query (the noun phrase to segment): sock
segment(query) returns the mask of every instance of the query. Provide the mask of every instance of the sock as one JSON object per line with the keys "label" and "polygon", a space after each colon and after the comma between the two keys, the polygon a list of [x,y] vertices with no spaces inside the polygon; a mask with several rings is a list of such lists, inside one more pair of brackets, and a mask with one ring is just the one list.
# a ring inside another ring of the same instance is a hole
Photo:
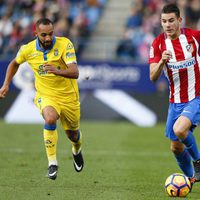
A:
{"label": "sock", "polygon": [[58,137],[57,131],[56,129],[56,125],[49,125],[45,124],[43,132],[44,137],[44,141],[46,150],[47,158],[48,158],[49,166],[52,165],[59,165],[57,164],[56,153],[56,148]]}
{"label": "sock", "polygon": [[197,145],[196,140],[192,132],[190,131],[189,130],[187,137],[183,140],[181,140],[184,145],[185,143],[186,149],[192,158],[194,162],[195,161],[196,161],[200,159],[200,156]]}
{"label": "sock", "polygon": [[193,177],[194,173],[193,166],[191,162],[191,158],[189,154],[185,148],[184,151],[177,155],[175,153],[174,155],[178,164],[180,168],[187,177]]}
{"label": "sock", "polygon": [[82,139],[82,134],[79,130],[78,133],[78,137],[77,141],[74,141],[70,140],[72,145],[72,152],[75,156],[76,155],[81,151]]}

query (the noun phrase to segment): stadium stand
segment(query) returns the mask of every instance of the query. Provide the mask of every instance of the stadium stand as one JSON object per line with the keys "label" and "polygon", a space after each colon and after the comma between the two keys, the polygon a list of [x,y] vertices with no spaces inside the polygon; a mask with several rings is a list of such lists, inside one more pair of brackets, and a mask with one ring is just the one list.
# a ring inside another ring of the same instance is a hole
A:
{"label": "stadium stand", "polygon": [[[5,60],[14,57],[20,46],[34,38],[35,23],[38,18],[43,17],[49,17],[55,24],[55,34],[59,36],[65,36],[70,38],[75,45],[78,58],[85,60],[109,60],[122,61],[147,62],[149,48],[152,41],[160,32],[160,10],[165,2],[175,2],[179,5],[183,19],[183,26],[200,29],[200,0],[194,0],[133,0],[120,1],[112,0],[39,0],[2,0],[0,3],[0,58]],[[82,50],[86,47],[86,52]]]}
{"label": "stadium stand", "polygon": [[134,0],[130,7],[130,13],[126,20],[124,28],[124,34],[119,43],[116,49],[116,57],[121,60],[133,60],[137,62],[142,62],[146,63],[148,58],[149,50],[151,44],[154,38],[162,31],[160,27],[160,11],[165,3],[177,3],[180,8],[183,21],[182,25],[188,27],[196,29],[200,29],[200,0],[159,0],[161,1],[153,0],[146,0],[142,1],[138,0]]}
{"label": "stadium stand", "polygon": [[115,56],[115,50],[121,37],[123,33],[123,29],[125,20],[126,20],[129,8],[132,1],[133,0],[119,1],[113,0],[109,0],[107,3],[102,16],[100,19],[96,28],[92,33],[91,36],[86,45],[86,51],[83,51],[82,57],[86,60],[99,60],[97,61],[111,60],[115,59],[114,54]]}
{"label": "stadium stand", "polygon": [[13,57],[16,53],[21,45],[26,43],[34,38],[35,23],[39,18],[44,17],[48,17],[54,22],[55,26],[55,35],[60,36],[65,36],[70,38],[74,42],[78,57],[83,47],[82,42],[83,38],[85,41],[90,35],[93,30],[94,30],[103,10],[106,3],[106,0],[40,0],[41,1],[33,0],[2,0],[0,3],[0,59],[8,59]]}

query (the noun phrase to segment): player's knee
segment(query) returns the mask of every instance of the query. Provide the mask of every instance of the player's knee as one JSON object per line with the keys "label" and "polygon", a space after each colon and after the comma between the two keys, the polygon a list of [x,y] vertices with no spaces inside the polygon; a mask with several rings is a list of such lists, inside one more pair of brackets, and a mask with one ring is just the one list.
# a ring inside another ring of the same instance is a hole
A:
{"label": "player's knee", "polygon": [[59,116],[55,110],[55,109],[50,107],[46,107],[43,111],[43,117],[45,120],[45,124],[47,124],[51,125],[52,124],[56,124],[56,122],[59,118]]}
{"label": "player's knee", "polygon": [[56,120],[57,121],[55,118],[51,117],[46,117],[45,120],[45,124],[51,125],[56,124]]}
{"label": "player's knee", "polygon": [[71,131],[73,130],[66,130],[66,133],[68,137],[71,141],[76,142],[78,141],[80,136],[79,131],[80,130]]}
{"label": "player's knee", "polygon": [[176,124],[173,128],[173,130],[176,136],[181,139],[185,137],[185,130],[180,126],[176,126]]}

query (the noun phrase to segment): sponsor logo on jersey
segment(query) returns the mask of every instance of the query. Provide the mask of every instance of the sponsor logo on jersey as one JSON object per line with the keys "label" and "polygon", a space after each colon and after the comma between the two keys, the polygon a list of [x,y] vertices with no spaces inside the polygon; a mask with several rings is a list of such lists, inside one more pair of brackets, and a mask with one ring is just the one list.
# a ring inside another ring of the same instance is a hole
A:
{"label": "sponsor logo on jersey", "polygon": [[154,56],[154,49],[151,45],[150,51],[150,55],[149,53],[150,58],[153,58]]}
{"label": "sponsor logo on jersey", "polygon": [[58,56],[59,52],[57,48],[55,49],[54,50],[54,56]]}
{"label": "sponsor logo on jersey", "polygon": [[187,68],[196,64],[195,58],[193,57],[189,59],[184,61],[176,62],[172,63],[168,63],[168,67],[171,69],[182,69]]}
{"label": "sponsor logo on jersey", "polygon": [[28,55],[28,58],[31,58],[39,56],[39,53],[35,53]]}
{"label": "sponsor logo on jersey", "polygon": [[67,50],[69,50],[73,48],[73,45],[70,43],[68,43],[67,48]]}
{"label": "sponsor logo on jersey", "polygon": [[38,103],[41,103],[42,99],[40,98],[38,98]]}
{"label": "sponsor logo on jersey", "polygon": [[45,140],[45,144],[51,144],[53,142],[50,140]]}
{"label": "sponsor logo on jersey", "polygon": [[42,65],[41,64],[38,68],[38,74],[41,75],[47,74],[48,72],[44,70],[44,66]]}
{"label": "sponsor logo on jersey", "polygon": [[70,58],[75,56],[75,53],[71,53],[69,52],[67,53],[66,54],[66,58]]}

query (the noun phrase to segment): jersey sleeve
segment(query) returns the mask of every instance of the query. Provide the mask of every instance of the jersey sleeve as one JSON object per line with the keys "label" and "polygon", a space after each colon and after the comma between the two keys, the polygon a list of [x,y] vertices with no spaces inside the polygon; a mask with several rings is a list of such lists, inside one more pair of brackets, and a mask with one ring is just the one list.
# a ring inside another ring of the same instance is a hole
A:
{"label": "jersey sleeve", "polygon": [[186,29],[186,33],[189,35],[191,35],[196,39],[199,44],[200,44],[200,30]]}
{"label": "jersey sleeve", "polygon": [[21,46],[21,47],[18,52],[16,56],[16,58],[15,58],[17,63],[20,64],[24,63],[26,61],[26,57],[25,54],[26,56],[25,50],[26,52],[25,48],[26,50],[25,45]]}
{"label": "jersey sleeve", "polygon": [[160,46],[158,38],[156,38],[153,42],[150,48],[149,59],[149,64],[154,63],[158,63],[160,60],[162,55],[159,47]]}
{"label": "jersey sleeve", "polygon": [[66,46],[63,52],[62,57],[62,58],[66,64],[77,63],[75,50],[73,45],[71,41],[69,40],[67,40]]}

